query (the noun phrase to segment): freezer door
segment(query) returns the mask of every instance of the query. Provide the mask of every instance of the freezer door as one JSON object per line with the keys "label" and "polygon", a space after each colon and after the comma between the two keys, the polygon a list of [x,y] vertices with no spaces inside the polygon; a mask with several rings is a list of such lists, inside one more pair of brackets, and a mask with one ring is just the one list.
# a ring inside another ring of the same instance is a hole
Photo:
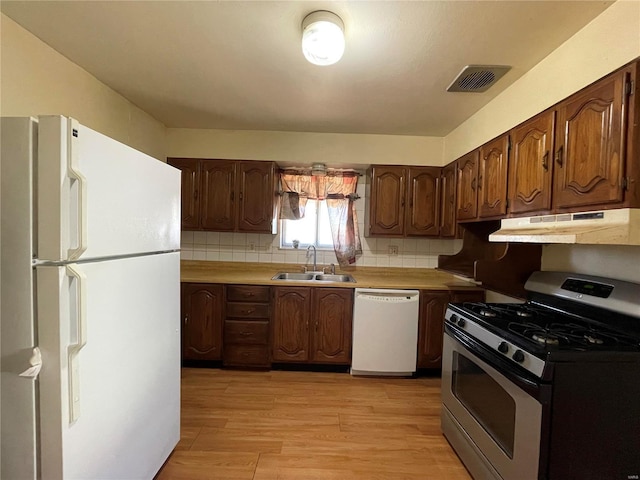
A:
{"label": "freezer door", "polygon": [[28,370],[35,342],[35,330],[33,318],[32,257],[32,162],[37,135],[36,120],[29,118],[2,118],[1,129],[1,220],[1,294],[0,327],[2,372],[1,377],[1,460],[0,473],[3,479],[35,479],[37,474],[36,463],[36,398],[37,380],[32,376],[20,374]]}
{"label": "freezer door", "polygon": [[37,169],[38,229],[37,255],[40,260],[61,261],[109,257],[122,255],[175,250],[179,249],[180,225],[180,171],[80,124],[74,120],[59,116],[43,116],[38,119],[39,129]]}
{"label": "freezer door", "polygon": [[179,440],[180,335],[179,310],[179,252],[63,266],[38,266],[37,271],[37,302],[39,343],[44,363],[40,375],[39,409],[40,415],[41,479],[69,479],[140,480],[153,478]]}

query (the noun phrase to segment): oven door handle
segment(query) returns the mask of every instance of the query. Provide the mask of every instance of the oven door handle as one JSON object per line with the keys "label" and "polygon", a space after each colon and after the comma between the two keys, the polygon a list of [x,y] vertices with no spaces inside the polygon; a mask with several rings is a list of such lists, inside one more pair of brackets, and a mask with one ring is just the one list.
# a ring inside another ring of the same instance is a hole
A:
{"label": "oven door handle", "polygon": [[464,347],[483,361],[494,368],[524,391],[542,403],[545,403],[549,401],[548,397],[549,393],[547,388],[535,377],[530,378],[517,370],[510,362],[497,355],[485,346],[468,336],[463,332],[447,323],[445,326],[445,332]]}

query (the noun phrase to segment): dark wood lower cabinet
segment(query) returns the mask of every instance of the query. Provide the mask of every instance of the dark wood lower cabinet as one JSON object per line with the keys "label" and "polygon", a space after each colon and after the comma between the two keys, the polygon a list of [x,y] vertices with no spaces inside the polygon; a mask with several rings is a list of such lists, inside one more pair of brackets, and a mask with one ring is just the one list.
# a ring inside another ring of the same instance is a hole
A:
{"label": "dark wood lower cabinet", "polygon": [[351,329],[352,321],[353,289],[333,288],[289,287],[275,287],[274,292],[274,303],[272,357],[275,362],[349,364],[351,357]]}
{"label": "dark wood lower cabinet", "polygon": [[484,291],[421,291],[420,304],[420,313],[418,331],[418,349],[417,364],[418,368],[433,369],[441,369],[442,357],[444,326],[444,317],[448,303],[477,302],[484,301]]}
{"label": "dark wood lower cabinet", "polygon": [[[182,287],[182,351],[184,360],[222,360],[225,366],[269,368],[272,362],[283,363],[303,363],[349,365],[351,361],[353,298],[354,290],[350,288],[316,287],[282,287],[227,285],[184,283]],[[441,369],[444,316],[448,303],[476,302],[484,300],[484,291],[437,291],[423,290],[420,296],[417,368]]]}
{"label": "dark wood lower cabinet", "polygon": [[182,315],[182,356],[184,360],[220,360],[222,351],[222,325],[223,289],[221,285],[209,284],[192,284],[188,283],[182,285],[182,299],[181,303]]}
{"label": "dark wood lower cabinet", "polygon": [[270,355],[270,287],[259,285],[226,285],[225,290],[226,295],[225,312],[223,362],[225,366],[236,367],[269,368],[271,364]]}
{"label": "dark wood lower cabinet", "polygon": [[420,311],[418,331],[419,336],[418,341],[418,347],[417,366],[420,368],[441,368],[442,356],[442,348],[444,321],[444,317],[447,305],[451,299],[448,291],[422,291],[420,299]]}
{"label": "dark wood lower cabinet", "polygon": [[273,305],[273,330],[272,357],[274,362],[306,362],[309,358],[309,325],[311,301],[311,290],[307,287],[275,287],[274,292]]}
{"label": "dark wood lower cabinet", "polygon": [[351,358],[352,330],[353,302],[353,289],[333,288],[315,288],[312,295],[312,317],[313,329],[311,333],[311,362],[322,363],[350,364]]}

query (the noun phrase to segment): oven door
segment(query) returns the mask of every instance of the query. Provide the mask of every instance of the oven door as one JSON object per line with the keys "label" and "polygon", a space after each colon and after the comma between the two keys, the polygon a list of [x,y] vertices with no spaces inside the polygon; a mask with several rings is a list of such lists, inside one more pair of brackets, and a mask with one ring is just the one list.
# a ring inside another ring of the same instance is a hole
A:
{"label": "oven door", "polygon": [[543,411],[550,393],[550,386],[538,383],[533,376],[525,376],[499,355],[466,335],[457,328],[446,325],[444,340],[443,365],[442,371],[443,431],[471,473],[478,479],[492,478],[508,480],[538,480],[544,477],[540,470],[540,449],[542,432],[547,430],[543,426]]}

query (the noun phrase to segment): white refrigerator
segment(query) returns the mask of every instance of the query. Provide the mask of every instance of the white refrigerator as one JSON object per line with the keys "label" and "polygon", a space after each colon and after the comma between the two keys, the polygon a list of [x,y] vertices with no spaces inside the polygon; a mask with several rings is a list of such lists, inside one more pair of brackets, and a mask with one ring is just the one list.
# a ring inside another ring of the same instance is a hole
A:
{"label": "white refrigerator", "polygon": [[179,289],[180,171],[62,116],[45,116],[36,118],[2,118],[1,129],[1,439],[1,478],[10,480],[105,479],[119,480],[152,479],[179,441],[180,354]]}

